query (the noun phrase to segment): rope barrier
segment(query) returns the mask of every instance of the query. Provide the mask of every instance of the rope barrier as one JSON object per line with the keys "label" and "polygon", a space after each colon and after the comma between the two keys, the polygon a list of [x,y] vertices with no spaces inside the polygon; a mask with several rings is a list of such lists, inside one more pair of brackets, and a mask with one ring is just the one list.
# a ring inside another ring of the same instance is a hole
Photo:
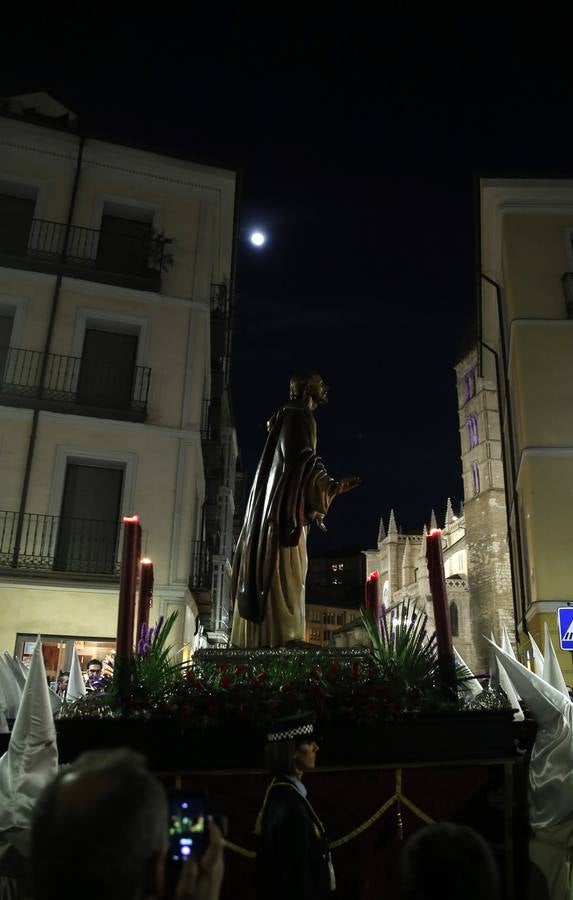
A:
{"label": "rope barrier", "polygon": [[[330,850],[334,850],[356,838],[370,827],[390,808],[396,804],[398,808],[398,824],[401,832],[401,821],[400,804],[404,805],[419,818],[430,825],[435,821],[425,813],[402,793],[402,769],[397,769],[395,773],[395,793],[364,822],[347,834],[329,843]],[[257,854],[226,839],[223,843],[226,848],[247,858],[255,859]]]}

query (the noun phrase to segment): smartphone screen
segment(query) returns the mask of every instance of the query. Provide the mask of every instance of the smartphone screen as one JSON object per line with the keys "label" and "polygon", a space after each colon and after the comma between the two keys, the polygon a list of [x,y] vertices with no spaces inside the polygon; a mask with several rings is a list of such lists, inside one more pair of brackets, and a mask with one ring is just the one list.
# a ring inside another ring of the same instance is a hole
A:
{"label": "smartphone screen", "polygon": [[205,851],[208,839],[206,801],[206,796],[180,793],[170,796],[169,841],[169,858],[174,861],[184,861],[191,857],[200,858]]}

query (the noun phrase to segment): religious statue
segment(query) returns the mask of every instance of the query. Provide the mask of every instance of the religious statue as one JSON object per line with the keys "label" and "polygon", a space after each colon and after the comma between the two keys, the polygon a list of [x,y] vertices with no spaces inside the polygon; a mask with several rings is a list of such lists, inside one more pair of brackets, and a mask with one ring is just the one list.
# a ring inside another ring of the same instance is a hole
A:
{"label": "religious statue", "polygon": [[231,590],[234,609],[230,644],[236,647],[277,647],[305,640],[305,582],[307,570],[307,531],[312,522],[325,531],[324,518],[334,498],[358,486],[360,480],[356,475],[335,480],[329,476],[321,460],[316,454],[317,433],[314,412],[319,404],[327,402],[327,386],[319,375],[311,372],[293,374],[290,384],[290,401],[276,412],[267,424],[268,436],[249,497],[243,526],[234,558]]}

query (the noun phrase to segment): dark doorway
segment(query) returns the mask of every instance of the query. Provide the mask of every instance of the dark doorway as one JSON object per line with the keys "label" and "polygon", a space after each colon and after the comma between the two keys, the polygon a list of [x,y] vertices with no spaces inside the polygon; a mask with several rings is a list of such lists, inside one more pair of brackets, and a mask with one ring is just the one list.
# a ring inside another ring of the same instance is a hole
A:
{"label": "dark doorway", "polygon": [[29,238],[36,202],[35,198],[21,197],[0,193],[0,252],[6,254],[22,255],[27,253]]}
{"label": "dark doorway", "polygon": [[135,275],[145,275],[148,270],[148,263],[151,246],[152,229],[151,223],[105,214],[102,217],[96,265],[100,269],[111,272]]}
{"label": "dark doorway", "polygon": [[138,340],[137,335],[111,332],[92,329],[86,329],[78,382],[77,397],[77,404],[114,409],[131,409],[133,381]]}
{"label": "dark doorway", "polygon": [[113,574],[116,567],[119,532],[120,507],[123,483],[123,469],[84,464],[68,463],[61,512],[54,566],[58,570],[99,574]]}

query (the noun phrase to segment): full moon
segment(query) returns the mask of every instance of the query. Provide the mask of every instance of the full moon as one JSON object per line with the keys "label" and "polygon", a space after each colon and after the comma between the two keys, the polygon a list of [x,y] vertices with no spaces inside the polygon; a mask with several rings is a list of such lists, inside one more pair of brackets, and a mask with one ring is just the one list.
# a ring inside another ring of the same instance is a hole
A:
{"label": "full moon", "polygon": [[260,247],[264,244],[266,240],[266,236],[262,232],[258,231],[251,232],[250,239],[251,243],[256,247]]}

